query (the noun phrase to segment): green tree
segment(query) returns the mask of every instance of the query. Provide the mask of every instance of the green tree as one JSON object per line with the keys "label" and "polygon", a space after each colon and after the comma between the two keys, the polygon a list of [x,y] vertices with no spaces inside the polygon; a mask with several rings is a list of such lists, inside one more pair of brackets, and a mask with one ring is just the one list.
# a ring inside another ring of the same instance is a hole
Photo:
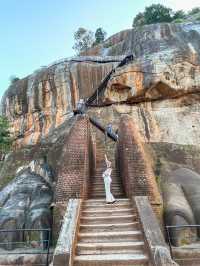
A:
{"label": "green tree", "polygon": [[186,15],[184,11],[183,10],[179,10],[175,12],[173,16],[173,20],[180,19],[185,19],[186,17]]}
{"label": "green tree", "polygon": [[133,26],[137,26],[141,25],[158,23],[167,22],[171,22],[173,19],[173,13],[171,8],[168,8],[160,4],[153,4],[150,6],[145,8],[145,10],[143,13],[139,13],[134,19],[133,24]]}
{"label": "green tree", "polygon": [[133,26],[132,24],[133,28],[135,26],[140,26],[145,25],[146,21],[145,23],[145,18],[144,13],[140,12],[136,15],[136,16],[133,21]]}
{"label": "green tree", "polygon": [[190,12],[189,10],[188,15],[194,15],[198,13],[200,13],[200,8],[198,7],[193,8]]}
{"label": "green tree", "polygon": [[172,20],[172,9],[166,7],[160,4],[153,4],[150,6],[145,8],[145,14],[144,12],[146,24],[158,23],[165,22],[171,22]]}
{"label": "green tree", "polygon": [[95,33],[95,40],[94,45],[96,45],[102,43],[105,39],[107,33],[106,32],[103,28],[98,28]]}
{"label": "green tree", "polygon": [[21,79],[14,75],[11,75],[9,79],[11,83],[12,84],[13,84],[19,80]]}
{"label": "green tree", "polygon": [[9,122],[6,117],[2,116],[0,116],[0,159],[2,159],[6,153],[10,151],[12,143],[12,139],[10,133],[10,127]]}
{"label": "green tree", "polygon": [[94,41],[94,36],[93,32],[84,28],[80,27],[74,34],[75,45],[74,43],[73,49],[79,54],[88,50],[93,45]]}

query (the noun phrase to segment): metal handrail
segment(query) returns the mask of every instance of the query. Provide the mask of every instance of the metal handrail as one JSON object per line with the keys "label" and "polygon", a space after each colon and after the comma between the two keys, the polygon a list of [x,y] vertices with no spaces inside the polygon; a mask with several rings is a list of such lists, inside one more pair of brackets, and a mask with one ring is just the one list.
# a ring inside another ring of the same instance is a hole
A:
{"label": "metal handrail", "polygon": [[[47,234],[46,238],[47,239],[35,241],[38,243],[44,243],[46,244],[42,251],[41,250],[40,248],[32,248],[34,252],[30,252],[30,246],[27,245],[31,243],[31,239],[30,241],[18,241],[20,242],[14,241],[0,242],[0,243],[1,249],[3,245],[14,244],[25,244],[26,246],[23,246],[23,251],[22,253],[19,247],[17,252],[16,250],[17,249],[0,252],[0,257],[1,255],[24,254],[26,255],[31,254],[45,254],[47,255],[46,262],[46,266],[50,265],[49,264],[50,245],[51,237],[51,230],[50,228],[44,229],[21,229],[17,228],[15,229],[0,229],[0,234],[8,233],[23,232],[21,233],[30,232],[47,232]],[[26,253],[25,248],[27,247],[28,251]],[[46,252],[44,251],[45,249],[46,251]]]}
{"label": "metal handrail", "polygon": [[[165,226],[167,235],[167,241],[169,245],[170,252],[172,259],[176,260],[176,258],[174,258],[173,253],[172,247],[173,247],[171,240],[171,239],[175,239],[177,238],[172,238],[170,234],[170,231],[168,230],[173,229],[189,228],[200,228],[200,225],[198,224],[192,224],[190,225],[167,225]],[[200,250],[199,246],[198,249]],[[200,261],[200,258],[198,258],[199,259]]]}
{"label": "metal handrail", "polygon": [[[128,62],[133,61],[134,57],[133,58],[133,54],[126,56],[125,57],[117,66],[110,71],[102,81],[98,87],[92,95],[92,96],[89,97],[86,102],[86,106],[89,107],[93,106],[92,102],[93,103],[96,98],[97,100],[99,96],[102,95],[103,92],[106,87],[109,80],[111,76],[115,71],[118,67],[121,67],[127,64]],[[94,106],[96,106],[95,104]]]}
{"label": "metal handrail", "polygon": [[190,227],[200,227],[200,225],[174,225],[168,226],[167,224],[166,228],[177,228]]}

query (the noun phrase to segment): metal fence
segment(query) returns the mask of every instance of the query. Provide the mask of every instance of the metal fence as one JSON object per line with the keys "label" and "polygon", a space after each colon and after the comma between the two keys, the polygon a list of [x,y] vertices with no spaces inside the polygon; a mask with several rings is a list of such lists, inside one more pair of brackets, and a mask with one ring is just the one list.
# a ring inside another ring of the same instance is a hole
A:
{"label": "metal fence", "polygon": [[18,229],[8,230],[4,229],[6,230],[0,230],[0,257],[2,256],[15,255],[42,255],[47,258],[43,259],[44,262],[36,263],[31,265],[40,265],[44,265],[48,266],[49,264],[49,259],[51,252],[50,253],[51,237],[51,229]]}
{"label": "metal fence", "polygon": [[200,225],[174,225],[172,226],[166,226],[166,235],[169,246],[172,259],[178,262],[179,261],[189,262],[192,261],[197,263],[198,262],[199,263],[194,265],[200,265]]}

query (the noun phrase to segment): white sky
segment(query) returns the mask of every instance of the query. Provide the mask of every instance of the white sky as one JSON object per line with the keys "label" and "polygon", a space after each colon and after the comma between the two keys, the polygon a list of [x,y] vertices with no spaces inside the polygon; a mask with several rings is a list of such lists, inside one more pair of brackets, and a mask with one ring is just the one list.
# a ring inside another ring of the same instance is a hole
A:
{"label": "white sky", "polygon": [[159,1],[161,2],[165,5],[171,7],[173,9],[178,10],[182,9],[186,11],[190,10],[194,7],[200,7],[200,0],[161,0],[163,1]]}

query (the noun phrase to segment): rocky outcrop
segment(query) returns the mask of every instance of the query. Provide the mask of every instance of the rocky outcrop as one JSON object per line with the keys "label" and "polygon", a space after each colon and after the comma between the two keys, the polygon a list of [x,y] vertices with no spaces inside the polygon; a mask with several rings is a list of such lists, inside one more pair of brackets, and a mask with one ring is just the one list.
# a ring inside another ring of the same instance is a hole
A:
{"label": "rocky outcrop", "polygon": [[[52,143],[56,144],[63,135],[67,135],[72,122],[73,111],[79,99],[84,98],[85,100],[92,95],[104,77],[114,69],[106,86],[94,101],[95,106],[88,107],[87,112],[90,116],[97,118],[105,125],[112,121],[114,131],[118,129],[120,119],[123,114],[129,114],[138,128],[139,133],[143,136],[145,153],[147,147],[150,154],[149,161],[154,169],[156,174],[155,178],[160,185],[163,181],[173,183],[169,178],[170,173],[180,168],[188,168],[200,174],[200,102],[200,23],[189,23],[171,24],[158,24],[125,30],[107,39],[104,43],[89,50],[79,57],[63,60],[41,69],[29,76],[16,82],[7,90],[2,99],[1,112],[8,117],[11,122],[13,133],[16,139],[15,147],[40,144],[47,144],[46,150],[57,169],[62,162],[56,156],[61,153],[62,145],[50,147]],[[189,205],[194,206],[196,211],[189,209],[184,221],[189,218],[196,219],[196,215],[199,211],[191,196],[193,190],[197,193],[194,186],[191,191],[187,185],[188,189],[184,191],[188,196]],[[181,201],[183,195],[177,184],[172,192],[179,191],[179,205],[173,206],[169,204],[174,213],[182,208]],[[129,54],[133,54],[133,60],[122,66],[115,68],[124,57]],[[38,180],[35,175],[26,173],[21,175],[21,180]],[[15,179],[5,189],[3,194],[9,194],[7,189],[15,183]],[[18,164],[16,159],[16,166],[11,169],[15,169],[23,163]],[[3,172],[5,177],[7,168],[3,166]],[[184,180],[184,172],[180,178]],[[181,221],[176,216],[175,221]],[[12,194],[12,201],[16,197]],[[55,151],[48,152],[51,148]]]}
{"label": "rocky outcrop", "polygon": [[[15,178],[5,187],[0,192],[0,228],[5,230],[20,229],[46,229],[51,228],[52,220],[52,215],[50,207],[53,197],[53,174],[47,163],[42,159],[39,161],[32,161],[28,166],[20,167],[17,172]],[[3,234],[1,231],[0,237],[1,247],[5,249],[12,249],[22,246],[17,246],[17,242],[30,240],[28,241],[41,239],[41,245],[46,244],[42,242],[46,239],[45,233],[41,234],[41,232],[27,232],[17,231]],[[11,244],[11,242],[16,242],[16,244]]]}
{"label": "rocky outcrop", "polygon": [[93,58],[89,57],[81,57],[64,60],[56,63],[50,66],[37,71],[28,77],[18,81],[11,85],[3,97],[1,109],[3,114],[7,116],[11,122],[13,133],[17,140],[15,144],[20,145],[34,144],[43,139],[54,131],[54,129],[70,118],[79,98],[86,98],[91,95],[104,77],[121,59],[121,57],[107,57],[103,58],[97,57]]}
{"label": "rocky outcrop", "polygon": [[[70,117],[73,109],[80,98],[86,98],[90,97],[102,80],[120,61],[126,54],[133,54],[134,60],[128,64],[115,70],[108,83],[102,99],[99,99],[98,103],[106,104],[113,103],[138,104],[131,109],[137,109],[141,131],[144,127],[149,131],[146,135],[149,141],[159,140],[176,143],[171,134],[174,127],[173,122],[179,127],[180,120],[182,125],[184,119],[188,124],[188,119],[184,114],[188,112],[187,106],[193,104],[193,108],[189,108],[189,116],[195,112],[189,122],[188,131],[192,137],[178,141],[182,143],[194,142],[193,137],[199,143],[200,141],[195,133],[198,127],[197,123],[200,81],[199,75],[200,71],[200,23],[186,23],[184,24],[159,24],[146,26],[123,31],[107,39],[103,44],[88,51],[86,56],[77,57],[61,61],[39,70],[26,78],[18,81],[9,88],[2,99],[2,111],[10,120],[13,126],[13,132],[17,140],[16,145],[32,144],[45,139],[47,135],[52,133],[55,129]],[[173,112],[173,121],[167,122]],[[165,119],[166,127],[162,123]]]}

